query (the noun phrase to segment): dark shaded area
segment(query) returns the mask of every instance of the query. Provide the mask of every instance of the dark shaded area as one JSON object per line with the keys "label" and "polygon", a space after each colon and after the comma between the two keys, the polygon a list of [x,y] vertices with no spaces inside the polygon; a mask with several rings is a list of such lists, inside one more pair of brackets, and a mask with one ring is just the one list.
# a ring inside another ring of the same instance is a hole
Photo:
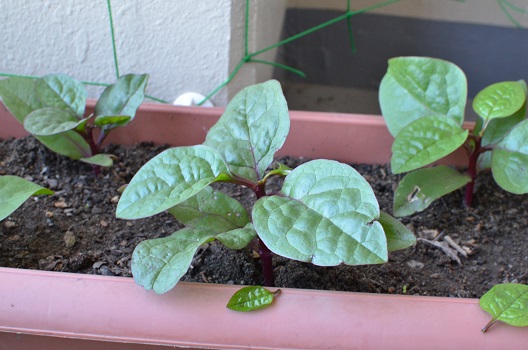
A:
{"label": "dark shaded area", "polygon": [[[352,17],[352,26],[357,53],[353,54],[349,42],[346,21],[342,21],[281,47],[278,56],[278,61],[305,72],[308,78],[304,79],[292,73],[277,69],[275,75],[282,80],[335,86],[359,88],[377,91],[381,80],[386,71],[388,58],[399,56],[429,56],[448,60],[460,66],[468,77],[469,97],[473,98],[476,93],[488,85],[499,81],[528,79],[528,47],[526,43],[528,39],[528,31],[523,29],[429,20],[370,14],[363,14]],[[286,38],[341,15],[338,11],[303,9],[287,9],[282,38]]]}

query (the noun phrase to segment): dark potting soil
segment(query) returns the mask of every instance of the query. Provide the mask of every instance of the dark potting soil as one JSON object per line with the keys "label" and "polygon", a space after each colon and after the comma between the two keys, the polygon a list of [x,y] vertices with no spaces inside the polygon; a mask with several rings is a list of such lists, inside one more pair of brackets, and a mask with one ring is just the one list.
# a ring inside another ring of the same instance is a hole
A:
{"label": "dark potting soil", "polygon": [[[147,161],[165,148],[151,144],[142,144],[134,147],[110,146],[104,151],[117,157],[114,167],[102,170],[98,176],[93,175],[92,166],[53,154],[31,137],[0,142],[0,175],[18,175],[54,190],[54,195],[31,198],[11,215],[0,223],[0,266],[105,275],[130,276],[131,253],[138,243],[146,239],[168,236],[181,227],[169,214],[162,214],[146,219],[127,221],[114,218],[119,195],[118,188],[129,182],[135,172]],[[420,238],[415,246],[390,254],[388,263],[382,265],[321,267],[275,256],[274,261],[277,287],[307,288],[364,292],[466,297],[479,297],[495,284],[506,282],[528,283],[528,197],[510,194],[500,189],[493,181],[491,174],[485,173],[479,177],[474,209],[462,206],[462,192],[458,191],[439,200],[424,212],[401,220]],[[217,243],[209,243],[199,249],[188,272],[181,280],[190,281],[249,285],[263,283],[258,254],[249,249],[236,251],[228,249]],[[393,189],[400,176],[391,175],[388,166],[355,164],[354,166],[373,186],[382,210],[391,213]],[[255,198],[251,191],[222,183],[219,187],[249,207]],[[305,159],[281,158],[281,162],[293,167],[302,163]],[[269,185],[277,187],[279,180],[273,180]]]}

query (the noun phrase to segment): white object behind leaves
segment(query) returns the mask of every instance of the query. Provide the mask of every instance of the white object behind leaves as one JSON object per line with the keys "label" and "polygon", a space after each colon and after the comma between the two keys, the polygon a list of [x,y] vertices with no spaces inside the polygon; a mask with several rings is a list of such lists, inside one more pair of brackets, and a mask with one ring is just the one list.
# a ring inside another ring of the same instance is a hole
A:
{"label": "white object behind leaves", "polygon": [[[177,97],[177,98],[173,103],[173,105],[182,106],[198,106],[199,103],[205,99],[205,96],[195,92],[187,92]],[[201,106],[206,107],[214,107],[214,106],[210,100],[206,100]]]}

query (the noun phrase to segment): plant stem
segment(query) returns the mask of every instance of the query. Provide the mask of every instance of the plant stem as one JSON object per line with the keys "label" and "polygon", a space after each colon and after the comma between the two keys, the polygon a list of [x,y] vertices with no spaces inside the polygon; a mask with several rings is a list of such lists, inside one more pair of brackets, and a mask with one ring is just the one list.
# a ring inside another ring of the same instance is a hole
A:
{"label": "plant stem", "polygon": [[477,175],[477,164],[478,158],[481,153],[481,138],[477,136],[474,140],[474,145],[470,151],[469,150],[469,154],[468,175],[471,177],[471,181],[466,185],[464,199],[464,206],[471,207],[473,203],[473,197],[475,182]]}
{"label": "plant stem", "polygon": [[[273,253],[260,238],[258,239],[259,245],[259,254],[261,259],[261,263],[264,280],[264,286],[269,287],[274,287],[275,285],[274,281],[273,264]],[[257,198],[258,199],[266,195],[265,188],[265,182],[261,182],[254,190]]]}

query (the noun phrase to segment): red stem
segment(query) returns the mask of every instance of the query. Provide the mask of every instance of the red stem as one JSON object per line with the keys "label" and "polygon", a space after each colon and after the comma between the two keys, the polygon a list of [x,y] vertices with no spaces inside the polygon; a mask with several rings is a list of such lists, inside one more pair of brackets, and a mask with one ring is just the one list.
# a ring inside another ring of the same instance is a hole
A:
{"label": "red stem", "polygon": [[468,175],[471,177],[471,181],[466,185],[464,199],[464,203],[466,207],[471,207],[473,203],[473,197],[475,182],[477,175],[477,163],[479,155],[482,153],[481,142],[481,137],[477,137],[473,139],[474,145],[469,152]]}
{"label": "red stem", "polygon": [[[259,245],[259,253],[261,260],[261,264],[263,273],[264,281],[264,285],[268,287],[275,287],[273,268],[273,253],[260,238],[258,239]],[[265,183],[259,183],[257,187],[253,189],[258,199],[266,195],[265,188]]]}

